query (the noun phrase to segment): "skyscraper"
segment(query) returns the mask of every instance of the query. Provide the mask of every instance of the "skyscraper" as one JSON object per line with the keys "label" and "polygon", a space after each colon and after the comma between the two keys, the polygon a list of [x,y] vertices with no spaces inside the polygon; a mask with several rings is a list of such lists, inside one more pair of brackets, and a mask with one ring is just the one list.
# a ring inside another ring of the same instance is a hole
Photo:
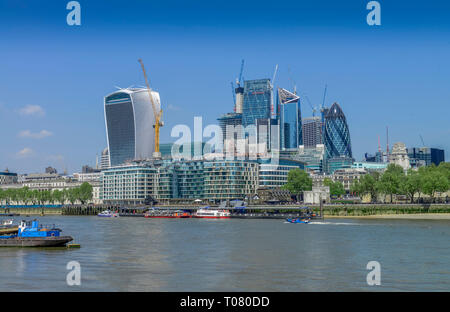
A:
{"label": "skyscraper", "polygon": [[322,133],[323,124],[320,117],[314,116],[315,117],[302,118],[302,125],[303,145],[307,148],[314,147],[318,144],[323,144]]}
{"label": "skyscraper", "polygon": [[244,81],[244,95],[242,115],[242,123],[245,128],[249,125],[256,125],[256,119],[266,119],[271,117],[271,110],[272,90],[270,82],[270,79],[261,79],[257,80],[248,80]]}
{"label": "skyscraper", "polygon": [[[129,88],[119,90],[108,95],[104,98],[104,106],[106,130],[110,164],[110,166],[118,165],[130,160],[151,158],[155,149],[154,134],[154,128],[155,118],[151,102],[149,96],[148,90],[144,88]],[[153,91],[151,92],[157,111],[160,111],[160,98],[158,92]]]}
{"label": "skyscraper", "polygon": [[[352,162],[352,153],[350,135],[346,118],[340,106],[335,102],[327,111],[324,117],[324,134],[325,156],[326,161],[335,164],[339,164],[341,163],[347,165]],[[339,169],[337,165],[333,165],[333,170]],[[327,169],[327,173],[331,171]]]}
{"label": "skyscraper", "polygon": [[278,88],[277,109],[279,115],[280,125],[280,143],[282,149],[295,149],[303,144],[302,131],[302,122],[301,115],[300,98],[294,93],[292,93],[287,90],[282,88]]}

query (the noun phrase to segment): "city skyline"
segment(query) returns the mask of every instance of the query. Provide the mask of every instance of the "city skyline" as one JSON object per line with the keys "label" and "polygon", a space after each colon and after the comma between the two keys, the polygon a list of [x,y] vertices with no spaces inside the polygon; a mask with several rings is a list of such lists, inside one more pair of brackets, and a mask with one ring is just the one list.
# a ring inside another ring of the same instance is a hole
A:
{"label": "city skyline", "polygon": [[[304,4],[293,4],[306,19],[284,21],[279,11],[270,12],[270,7],[251,14],[247,10],[251,5],[244,2],[242,10],[248,13],[246,21],[237,19],[227,7],[218,14],[214,5],[207,6],[205,10],[223,22],[221,28],[211,24],[217,23],[199,15],[195,22],[186,23],[186,18],[179,22],[174,18],[149,20],[139,13],[134,23],[128,23],[129,9],[122,13],[128,24],[122,27],[114,21],[122,8],[116,1],[110,4],[110,19],[94,4],[81,3],[83,12],[82,24],[77,30],[65,24],[65,1],[61,6],[29,4],[24,8],[2,1],[0,5],[16,12],[15,19],[1,12],[1,19],[11,27],[0,30],[10,44],[0,51],[2,71],[1,77],[0,120],[3,140],[0,158],[0,170],[7,168],[14,173],[41,172],[48,166],[56,167],[61,173],[66,167],[69,173],[79,171],[83,164],[95,165],[95,158],[107,146],[103,112],[103,97],[114,91],[115,84],[121,87],[144,85],[144,80],[136,59],[142,57],[148,65],[151,86],[160,93],[166,126],[161,129],[161,143],[175,142],[176,138],[170,138],[170,129],[177,124],[193,125],[193,116],[202,116],[207,124],[217,124],[217,117],[233,110],[233,101],[228,84],[238,76],[241,58],[246,60],[243,76],[245,80],[271,78],[275,64],[280,64],[275,85],[292,91],[295,82],[300,97],[308,96],[314,105],[321,105],[324,86],[328,85],[326,107],[337,101],[345,112],[351,136],[354,159],[361,160],[366,152],[373,153],[378,149],[378,135],[382,140],[382,146],[386,146],[385,129],[389,125],[390,143],[403,142],[409,147],[422,146],[421,135],[426,146],[450,150],[450,145],[447,138],[450,133],[447,123],[449,92],[445,83],[450,67],[447,56],[450,51],[448,42],[449,22],[435,15],[435,21],[430,20],[425,3],[410,2],[408,6],[383,3],[383,22],[379,29],[370,28],[365,22],[365,3],[335,5],[306,8]],[[123,38],[128,46],[111,51],[105,44],[114,42],[113,38]],[[311,108],[303,100],[301,109],[303,118],[312,115]],[[157,4],[162,17],[169,17],[168,6]],[[280,49],[279,44],[291,36],[289,49]],[[180,23],[189,26],[183,29],[182,36]],[[187,12],[196,11],[193,5]],[[281,21],[275,27],[274,19]],[[414,17],[418,22],[411,26]]]}

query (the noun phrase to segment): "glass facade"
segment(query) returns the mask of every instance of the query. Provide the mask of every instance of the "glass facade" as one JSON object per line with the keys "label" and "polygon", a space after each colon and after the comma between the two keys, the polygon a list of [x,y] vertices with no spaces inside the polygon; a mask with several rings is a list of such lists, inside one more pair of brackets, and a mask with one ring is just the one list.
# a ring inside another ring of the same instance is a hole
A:
{"label": "glass facade", "polygon": [[330,108],[325,116],[324,138],[325,150],[325,154],[327,160],[334,157],[347,157],[352,158],[352,151],[351,147],[350,134],[344,113],[338,104],[334,103]]}
{"label": "glass facade", "polygon": [[279,115],[280,123],[280,143],[282,149],[295,149],[299,146],[303,144],[302,133],[302,123],[301,112],[300,99],[297,95],[286,90],[278,87],[277,110]]}
{"label": "glass facade", "polygon": [[[110,166],[116,166],[135,159],[146,159],[151,158],[155,148],[154,144],[154,130],[153,126],[155,122],[152,105],[149,96],[148,89],[138,88],[130,88],[128,89],[122,89],[105,97],[104,101],[105,109],[105,119],[110,161]],[[158,92],[152,91],[151,94],[158,112],[160,108],[160,100]]]}
{"label": "glass facade", "polygon": [[134,159],[135,153],[134,113],[130,95],[126,93],[118,92],[105,98],[105,114],[107,133],[110,161],[111,166],[116,165],[126,162],[125,161]]}
{"label": "glass facade", "polygon": [[432,164],[438,165],[445,160],[444,150],[440,149],[424,147],[418,148],[407,148],[408,158],[409,156],[411,166],[413,167],[428,166]]}
{"label": "glass facade", "polygon": [[261,79],[257,80],[250,80],[244,81],[244,96],[242,118],[242,123],[245,128],[249,125],[255,125],[257,119],[266,119],[271,117],[272,91],[270,83],[270,79]]}

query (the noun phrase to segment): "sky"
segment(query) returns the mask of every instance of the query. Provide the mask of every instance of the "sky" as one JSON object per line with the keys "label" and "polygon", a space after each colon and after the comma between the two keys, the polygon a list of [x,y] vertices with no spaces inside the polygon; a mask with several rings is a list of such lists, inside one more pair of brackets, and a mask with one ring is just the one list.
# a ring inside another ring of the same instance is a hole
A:
{"label": "sky", "polygon": [[[0,169],[21,173],[43,172],[47,166],[54,166],[58,171],[79,172],[84,164],[95,166],[95,159],[107,145],[102,98],[119,87],[140,86],[146,84],[137,58],[143,58],[150,80],[151,87],[160,93],[165,125],[161,130],[161,143],[175,142],[170,133],[174,125],[183,124],[193,127],[194,116],[203,116],[203,125],[216,124],[220,114],[233,111],[233,98],[230,84],[239,74],[241,59],[245,60],[243,79],[272,78],[276,63],[279,67],[274,86],[292,90],[295,84],[301,97],[307,96],[315,107],[322,104],[324,89],[327,84],[326,107],[337,101],[346,115],[350,131],[354,159],[361,160],[366,152],[377,152],[379,135],[382,147],[386,148],[386,127],[389,126],[389,143],[403,142],[408,146],[427,146],[445,149],[448,161],[450,149],[450,90],[449,86],[450,62],[450,3],[443,1],[381,0],[381,26],[368,26],[366,19],[368,12],[366,0],[279,1],[143,1],[134,0],[120,1],[81,1],[81,25],[69,26],[66,21],[68,1],[0,0]],[[302,101],[302,117],[312,116],[312,110],[307,101]]]}

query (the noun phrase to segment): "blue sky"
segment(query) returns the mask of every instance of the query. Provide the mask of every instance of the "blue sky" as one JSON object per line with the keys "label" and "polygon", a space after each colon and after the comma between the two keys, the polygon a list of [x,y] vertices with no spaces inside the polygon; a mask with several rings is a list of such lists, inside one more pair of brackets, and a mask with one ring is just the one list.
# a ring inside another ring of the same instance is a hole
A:
{"label": "blue sky", "polygon": [[[321,105],[324,87],[328,85],[326,106],[338,101],[347,116],[355,159],[361,159],[365,152],[376,152],[380,135],[383,149],[386,143],[385,135],[388,124],[391,144],[400,140],[408,146],[420,146],[422,136],[426,145],[445,149],[447,160],[450,149],[449,136],[450,90],[448,82],[450,71],[450,4],[444,1],[381,1],[381,26],[368,26],[366,22],[366,0],[332,1],[136,1],[81,1],[81,26],[67,26],[66,21],[66,1],[0,1],[0,127],[1,135],[0,170],[7,168],[20,173],[41,172],[50,165],[61,171],[65,166],[69,173],[79,171],[83,164],[95,165],[95,158],[106,145],[102,97],[119,87],[144,85],[144,80],[137,58],[144,60],[153,88],[160,92],[164,113],[165,126],[161,134],[161,142],[171,142],[170,131],[175,124],[193,125],[193,116],[203,116],[204,125],[215,123],[218,116],[233,109],[230,83],[239,73],[241,59],[245,59],[244,79],[271,78],[276,64],[280,67],[275,85],[291,89],[295,80],[300,95],[307,95],[314,105]],[[311,116],[311,108],[305,101],[302,108],[303,116]]]}

